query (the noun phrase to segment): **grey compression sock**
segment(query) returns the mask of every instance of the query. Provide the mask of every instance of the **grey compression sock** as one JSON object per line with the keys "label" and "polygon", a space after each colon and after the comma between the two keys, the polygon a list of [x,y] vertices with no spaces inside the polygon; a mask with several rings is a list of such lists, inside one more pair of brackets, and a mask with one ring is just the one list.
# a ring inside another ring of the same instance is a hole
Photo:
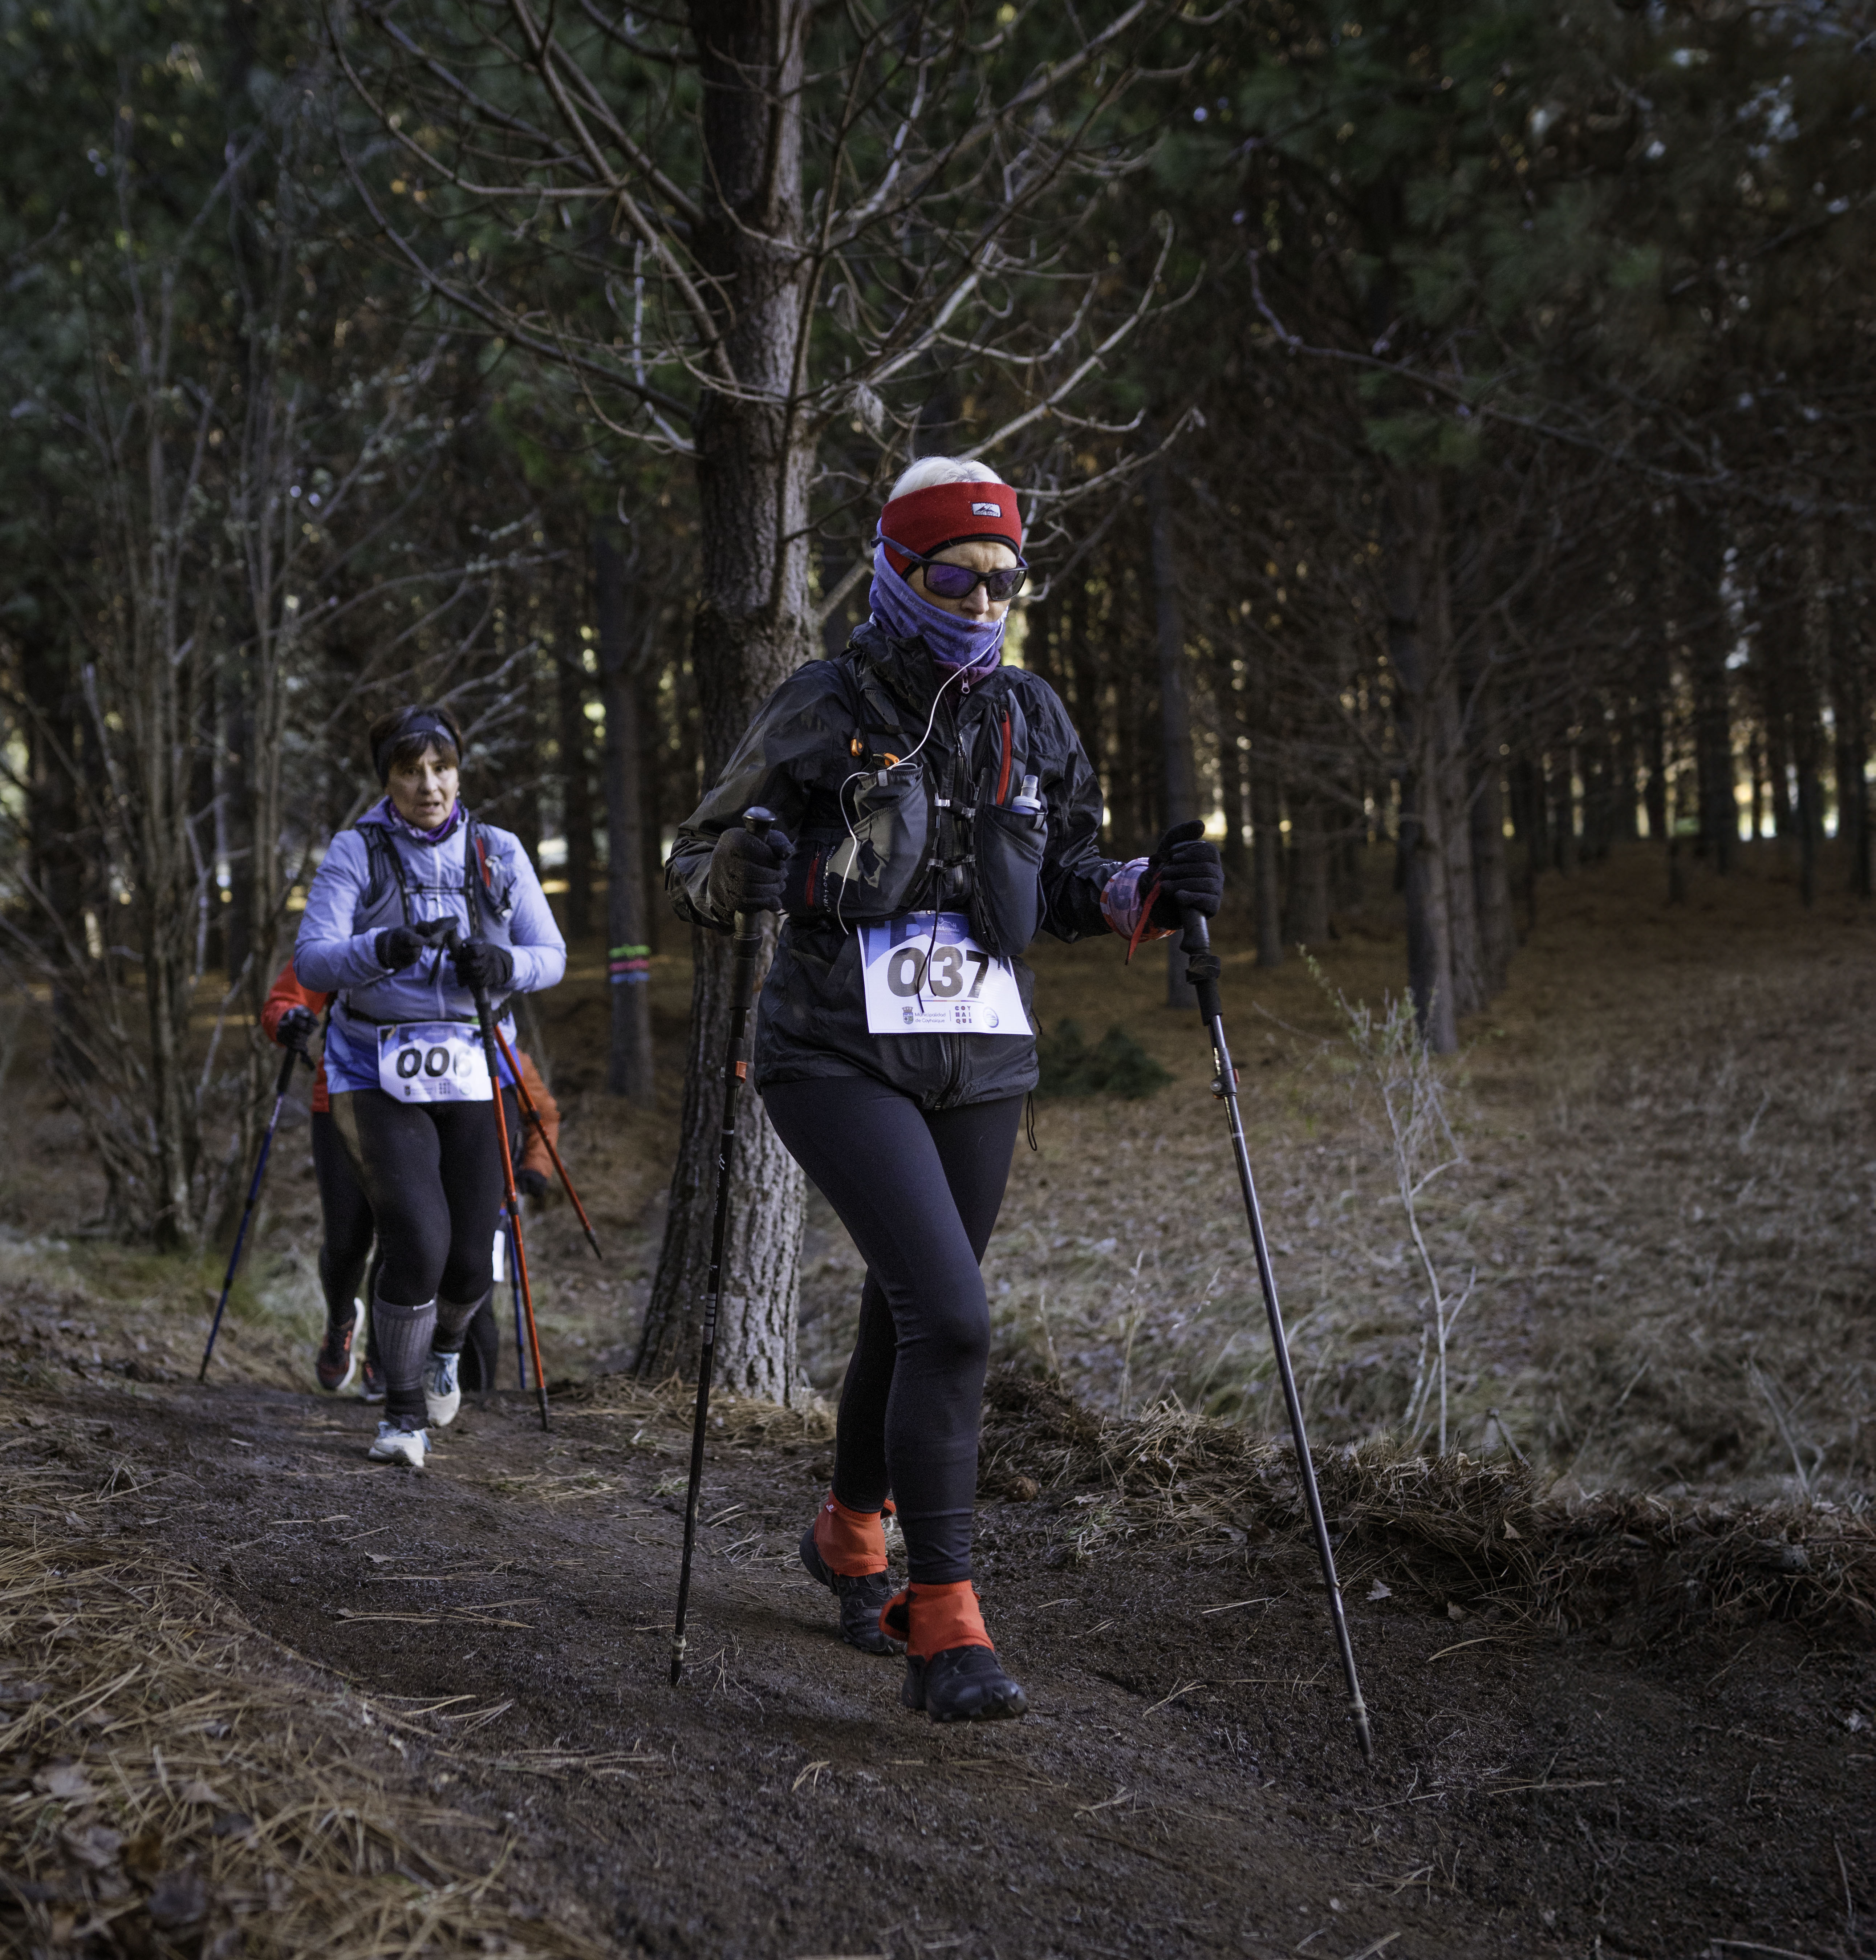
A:
{"label": "grey compression sock", "polygon": [[386,1389],[386,1418],[394,1424],[402,1418],[413,1418],[415,1427],[423,1427],[428,1420],[422,1375],[437,1323],[437,1301],[409,1306],[386,1301],[380,1293],[375,1297],[373,1307],[374,1357],[383,1375]]}
{"label": "grey compression sock", "polygon": [[437,1317],[431,1346],[439,1353],[457,1353],[462,1351],[470,1323],[492,1290],[492,1287],[475,1300],[466,1304],[450,1301],[440,1297],[436,1303]]}

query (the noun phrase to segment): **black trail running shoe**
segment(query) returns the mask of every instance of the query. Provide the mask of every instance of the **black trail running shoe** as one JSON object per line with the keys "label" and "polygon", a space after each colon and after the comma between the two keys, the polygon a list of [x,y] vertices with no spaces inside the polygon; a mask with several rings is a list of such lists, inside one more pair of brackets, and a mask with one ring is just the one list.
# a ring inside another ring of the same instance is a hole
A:
{"label": "black trail running shoe", "polygon": [[814,1529],[811,1526],[800,1540],[800,1558],[810,1578],[832,1591],[839,1602],[841,1638],[862,1651],[878,1655],[891,1655],[901,1650],[880,1628],[879,1613],[897,1589],[889,1574],[884,1573],[858,1576],[838,1575],[826,1564],[814,1542]]}
{"label": "black trail running shoe", "polygon": [[881,1615],[881,1631],[907,1642],[907,1676],[901,1691],[902,1705],[943,1723],[1019,1718],[1028,1707],[1024,1690],[1005,1672],[987,1637],[975,1589],[968,1580],[911,1587],[890,1599]]}
{"label": "black trail running shoe", "polygon": [[968,1646],[943,1650],[926,1660],[908,1655],[908,1675],[901,1691],[901,1704],[913,1710],[926,1712],[936,1723],[984,1721],[1018,1718],[1027,1710],[1025,1692],[1003,1671],[993,1647]]}

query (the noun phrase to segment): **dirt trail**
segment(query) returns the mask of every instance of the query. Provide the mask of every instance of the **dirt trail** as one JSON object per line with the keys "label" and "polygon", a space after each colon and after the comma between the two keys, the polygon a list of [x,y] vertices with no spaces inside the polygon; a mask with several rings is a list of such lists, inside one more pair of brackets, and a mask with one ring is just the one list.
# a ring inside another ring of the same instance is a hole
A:
{"label": "dirt trail", "polygon": [[718,1437],[709,1464],[688,1681],[666,1685],[684,1439],[670,1420],[611,1386],[561,1405],[546,1437],[518,1397],[466,1408],[421,1476],[368,1465],[365,1409],[261,1386],[81,1388],[47,1428],[8,1431],[10,1475],[49,1459],[83,1477],[127,1464],[139,1481],[103,1507],[116,1532],[196,1566],[259,1629],[405,1717],[402,1745],[412,1787],[517,1839],[516,1885],[618,1952],[720,1956],[1300,1954],[1322,1956],[1869,1955],[1855,1928],[1876,1920],[1871,1660],[1779,1628],[1633,1656],[1590,1637],[1565,1642],[1351,1587],[1351,1622],[1380,1744],[1372,1774],[1350,1743],[1307,1548],[1297,1542],[1104,1541],[1083,1566],[1043,1562],[1048,1513],[1091,1499],[1074,1490],[985,1510],[978,1538],[990,1624],[1033,1704],[1019,1725],[943,1730],[898,1707],[898,1666],[845,1649],[793,1554],[825,1476],[824,1443]]}

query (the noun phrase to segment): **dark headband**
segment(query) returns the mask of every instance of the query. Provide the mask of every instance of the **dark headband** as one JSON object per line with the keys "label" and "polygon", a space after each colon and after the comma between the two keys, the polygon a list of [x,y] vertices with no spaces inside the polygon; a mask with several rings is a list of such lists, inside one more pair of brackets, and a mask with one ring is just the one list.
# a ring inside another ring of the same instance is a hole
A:
{"label": "dark headband", "polygon": [[420,737],[426,738],[426,743],[437,742],[460,755],[461,746],[459,738],[449,727],[429,711],[418,710],[381,740],[374,754],[374,766],[382,786],[387,784],[392,753],[406,742]]}

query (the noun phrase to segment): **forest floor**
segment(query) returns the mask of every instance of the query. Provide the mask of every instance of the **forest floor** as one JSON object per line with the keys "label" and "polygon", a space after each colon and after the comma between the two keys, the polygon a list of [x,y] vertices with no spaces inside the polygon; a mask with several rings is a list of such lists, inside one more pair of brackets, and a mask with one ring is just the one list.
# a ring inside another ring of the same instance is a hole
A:
{"label": "forest floor", "polygon": [[[1322,1459],[1378,1756],[1365,1769],[1349,1736],[1324,1612],[1273,1414],[1234,1176],[1194,1026],[1159,1006],[1163,960],[1123,969],[1112,945],[1051,950],[1038,959],[1042,1019],[1124,1026],[1175,1077],[1143,1099],[1044,1098],[987,1262],[998,1338],[978,1545],[990,1624],[1032,1703],[1023,1723],[952,1732],[898,1707],[898,1666],[843,1648],[793,1550],[827,1475],[827,1411],[729,1403],[713,1436],[686,1683],[666,1685],[683,1464],[682,1404],[618,1376],[656,1245],[676,1112],[687,976],[677,956],[657,963],[662,1107],[634,1117],[600,1096],[605,990],[592,953],[542,1012],[568,1151],[609,1255],[595,1265],[561,1205],[534,1223],[555,1426],[510,1390],[466,1408],[418,1478],[366,1463],[370,1411],[312,1391],[313,1204],[300,1127],[283,1135],[269,1214],[207,1388],[193,1381],[218,1262],[154,1259],[91,1233],[100,1193],[71,1118],[16,1061],[0,1233],[0,1943],[24,1952],[816,1955],[1684,1955],[1876,1954],[1876,1685],[1871,1468],[1871,921],[1842,899],[1804,909],[1769,848],[1669,909],[1655,854],[1547,880],[1511,982],[1445,1075],[1462,1155],[1424,1217],[1435,1263],[1474,1293],[1454,1337],[1449,1457],[1430,1466],[1402,1435]],[[1420,1294],[1375,1117],[1329,997],[1300,964],[1263,973],[1226,938],[1226,1007],[1316,1440],[1352,1445],[1399,1431],[1420,1366]],[[851,1246],[817,1203],[804,1264],[803,1360],[830,1386],[858,1277]],[[1328,987],[1372,1002],[1399,980],[1402,943],[1384,890],[1320,953]]]}

